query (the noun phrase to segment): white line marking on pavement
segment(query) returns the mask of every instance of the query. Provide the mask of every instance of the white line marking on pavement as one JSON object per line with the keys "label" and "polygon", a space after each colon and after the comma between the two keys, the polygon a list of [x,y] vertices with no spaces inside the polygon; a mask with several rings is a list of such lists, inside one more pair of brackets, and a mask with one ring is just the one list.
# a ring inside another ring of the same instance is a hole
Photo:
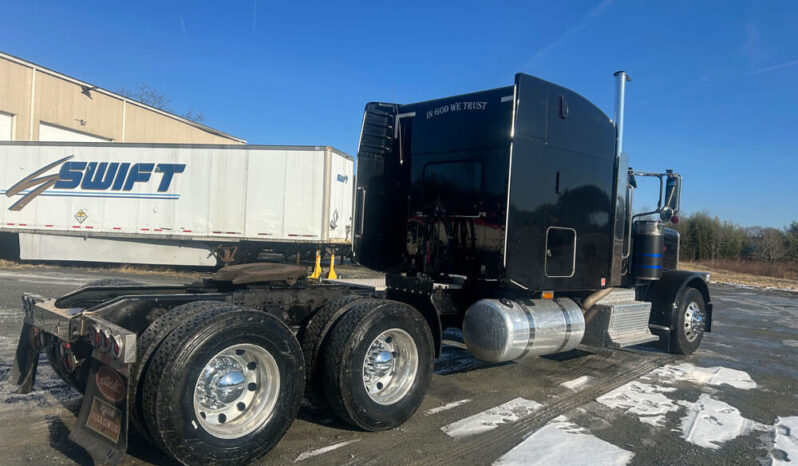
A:
{"label": "white line marking on pavement", "polygon": [[682,437],[689,442],[705,448],[718,449],[722,444],[739,436],[747,434],[755,429],[767,431],[767,427],[743,417],[738,409],[722,401],[714,399],[707,394],[701,394],[697,402],[679,401],[679,404],[687,407],[688,411],[681,421]]}
{"label": "white line marking on pavement", "polygon": [[445,426],[440,429],[451,437],[458,438],[486,432],[494,429],[500,425],[507,423],[513,423],[532,414],[535,410],[539,409],[542,405],[534,401],[528,400],[521,398],[517,398],[501,405],[487,410]]}
{"label": "white line marking on pavement", "polygon": [[345,446],[356,442],[361,439],[355,439],[330,445],[326,447],[308,451],[301,454],[294,460],[294,463],[308,459],[340,448]]}
{"label": "white line marking on pavement", "polygon": [[444,405],[439,407],[429,409],[429,410],[425,411],[425,415],[431,415],[460,406],[467,403],[471,401],[471,399],[462,399],[464,400],[455,401]]}
{"label": "white line marking on pavement", "polygon": [[590,380],[590,376],[585,375],[566,382],[561,383],[560,385],[571,390],[576,391],[582,388]]}
{"label": "white line marking on pavement", "polygon": [[496,461],[493,466],[560,465],[585,465],[583,464],[614,466],[627,464],[632,458],[634,454],[589,434],[587,430],[571,422],[565,416],[559,416],[542,428],[535,432]]}

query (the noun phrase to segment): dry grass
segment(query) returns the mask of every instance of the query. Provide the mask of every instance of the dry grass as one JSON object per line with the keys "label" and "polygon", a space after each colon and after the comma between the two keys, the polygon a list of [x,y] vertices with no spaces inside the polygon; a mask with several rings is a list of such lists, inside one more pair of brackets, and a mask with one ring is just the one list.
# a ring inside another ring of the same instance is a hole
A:
{"label": "dry grass", "polygon": [[[744,272],[748,270],[756,271],[763,270],[756,267],[749,266],[731,267],[723,261],[716,261],[714,264],[709,261],[697,263],[685,262],[680,263],[679,268],[685,270],[707,271],[711,273],[711,281],[715,283],[736,284],[765,288],[775,288],[798,291],[798,279],[774,277],[756,273]],[[727,261],[729,262],[736,263],[736,261]]]}

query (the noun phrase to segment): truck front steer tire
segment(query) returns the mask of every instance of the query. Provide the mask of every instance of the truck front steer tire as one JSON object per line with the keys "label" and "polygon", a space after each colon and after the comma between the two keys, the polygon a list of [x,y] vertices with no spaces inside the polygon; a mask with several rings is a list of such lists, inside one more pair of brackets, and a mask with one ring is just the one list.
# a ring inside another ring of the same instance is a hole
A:
{"label": "truck front steer tire", "polygon": [[325,397],[335,414],[343,420],[367,431],[387,430],[403,423],[413,415],[423,400],[432,376],[434,361],[434,345],[431,332],[425,319],[419,312],[407,304],[385,300],[365,300],[351,308],[335,323],[324,346],[323,375]]}
{"label": "truck front steer tire", "polygon": [[670,341],[670,353],[688,355],[694,353],[698,348],[703,337],[704,331],[704,320],[706,316],[705,303],[702,293],[698,290],[688,286],[682,293],[680,299],[677,301],[679,306],[678,313],[675,317],[675,326],[672,331]]}
{"label": "truck front steer tire", "polygon": [[142,399],[145,426],[156,444],[183,464],[247,463],[263,455],[276,445],[295,418],[303,395],[304,383],[303,358],[299,344],[287,326],[276,318],[263,312],[229,305],[191,315],[165,338],[154,353],[144,376]]}

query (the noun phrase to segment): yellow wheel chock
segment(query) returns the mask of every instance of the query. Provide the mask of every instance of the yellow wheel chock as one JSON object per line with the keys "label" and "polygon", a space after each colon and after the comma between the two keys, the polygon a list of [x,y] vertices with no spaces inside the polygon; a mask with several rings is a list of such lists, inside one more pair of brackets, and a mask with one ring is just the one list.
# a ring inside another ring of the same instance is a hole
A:
{"label": "yellow wheel chock", "polygon": [[313,271],[309,277],[309,279],[312,279],[317,280],[321,277],[322,273],[321,262],[321,256],[319,251],[317,249],[316,253],[316,257],[315,264]]}
{"label": "yellow wheel chock", "polygon": [[334,280],[338,279],[338,276],[334,268],[335,259],[335,255],[331,254],[330,264],[329,271],[326,279],[330,279]]}

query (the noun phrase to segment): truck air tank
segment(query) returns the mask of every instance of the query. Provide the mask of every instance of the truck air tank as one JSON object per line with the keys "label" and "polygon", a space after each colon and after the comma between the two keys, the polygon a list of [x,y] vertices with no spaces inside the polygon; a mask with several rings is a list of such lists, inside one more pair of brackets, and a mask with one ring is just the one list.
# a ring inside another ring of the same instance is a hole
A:
{"label": "truck air tank", "polygon": [[469,352],[478,359],[491,362],[501,362],[513,360],[528,355],[546,355],[571,350],[579,344],[584,336],[585,326],[583,314],[579,306],[568,298],[552,300],[533,299],[515,300],[503,299],[483,299],[470,306],[465,315],[463,323],[463,337]]}
{"label": "truck air tank", "polygon": [[634,251],[633,255],[634,263],[633,267],[635,278],[642,280],[659,280],[662,275],[664,244],[664,223],[658,220],[641,220],[634,223]]}

